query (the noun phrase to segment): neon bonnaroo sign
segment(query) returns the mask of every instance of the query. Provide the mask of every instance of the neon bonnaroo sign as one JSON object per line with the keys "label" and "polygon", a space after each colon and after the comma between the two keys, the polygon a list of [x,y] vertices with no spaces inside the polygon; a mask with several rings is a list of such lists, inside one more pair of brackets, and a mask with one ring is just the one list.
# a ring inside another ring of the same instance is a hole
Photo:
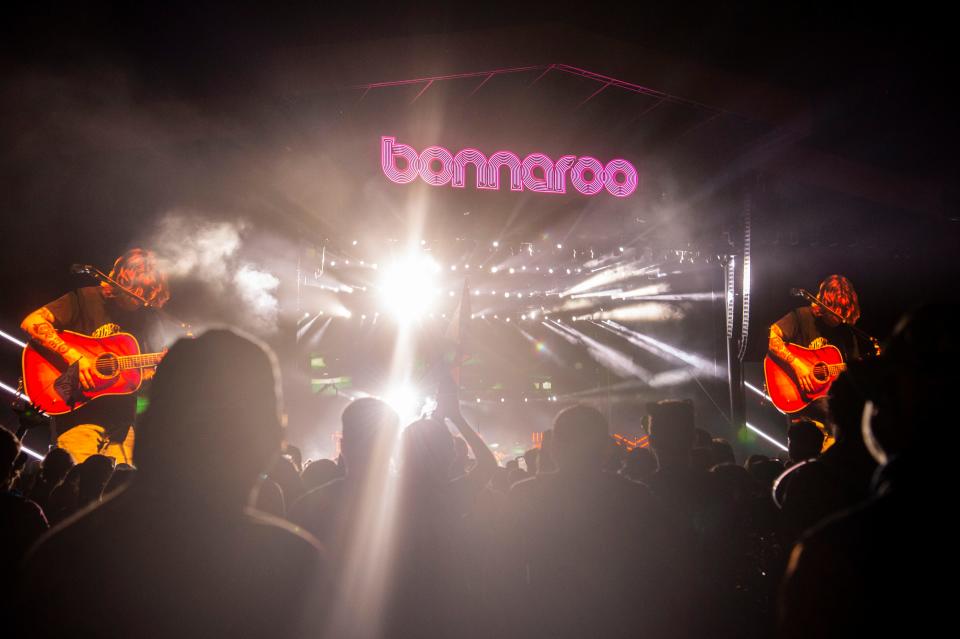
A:
{"label": "neon bonnaroo sign", "polygon": [[441,146],[431,146],[419,153],[409,145],[397,143],[394,137],[382,136],[381,141],[381,166],[386,177],[397,184],[407,184],[419,178],[433,186],[449,185],[455,188],[464,188],[467,180],[467,165],[474,165],[476,189],[499,190],[501,173],[504,167],[509,168],[509,187],[511,191],[531,191],[541,193],[563,194],[567,192],[567,175],[577,192],[591,197],[605,190],[615,197],[627,197],[637,189],[639,180],[636,168],[627,160],[615,159],[604,164],[594,157],[565,155],[554,161],[543,153],[532,153],[522,160],[513,152],[499,151],[487,157],[477,149],[467,148],[454,154]]}

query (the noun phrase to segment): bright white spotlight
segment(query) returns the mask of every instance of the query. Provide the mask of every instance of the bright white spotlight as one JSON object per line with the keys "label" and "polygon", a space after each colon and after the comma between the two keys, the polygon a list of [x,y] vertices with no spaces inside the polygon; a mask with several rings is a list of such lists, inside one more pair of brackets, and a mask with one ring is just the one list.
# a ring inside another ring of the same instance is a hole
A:
{"label": "bright white spotlight", "polygon": [[386,311],[403,323],[421,318],[429,311],[437,292],[435,278],[439,267],[430,256],[414,255],[402,259],[382,269],[379,284],[380,299]]}
{"label": "bright white spotlight", "polygon": [[419,418],[424,407],[426,399],[420,395],[416,389],[409,385],[402,384],[390,388],[382,398],[384,402],[396,411],[401,420],[401,424],[405,425]]}

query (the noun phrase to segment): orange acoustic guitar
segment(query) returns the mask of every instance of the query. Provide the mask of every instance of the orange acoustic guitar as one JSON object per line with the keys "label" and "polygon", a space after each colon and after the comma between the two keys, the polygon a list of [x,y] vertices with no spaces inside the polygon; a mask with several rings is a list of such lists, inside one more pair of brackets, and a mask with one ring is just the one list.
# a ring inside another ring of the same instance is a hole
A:
{"label": "orange acoustic guitar", "polygon": [[139,389],[143,380],[143,369],[157,365],[166,352],[143,354],[135,337],[127,333],[119,333],[103,338],[96,338],[70,331],[57,331],[59,337],[67,344],[95,363],[94,370],[95,386],[91,389],[81,389],[76,365],[70,366],[58,355],[35,343],[30,344],[23,350],[22,361],[24,390],[34,405],[52,416],[67,413],[99,397],[132,393]]}
{"label": "orange acoustic guitar", "polygon": [[783,413],[794,413],[803,409],[813,401],[827,394],[832,383],[840,373],[846,369],[841,352],[834,346],[826,346],[816,349],[808,349],[791,343],[784,345],[792,354],[813,368],[813,376],[818,382],[810,392],[802,391],[791,367],[767,355],[764,360],[764,372],[767,391],[774,405]]}

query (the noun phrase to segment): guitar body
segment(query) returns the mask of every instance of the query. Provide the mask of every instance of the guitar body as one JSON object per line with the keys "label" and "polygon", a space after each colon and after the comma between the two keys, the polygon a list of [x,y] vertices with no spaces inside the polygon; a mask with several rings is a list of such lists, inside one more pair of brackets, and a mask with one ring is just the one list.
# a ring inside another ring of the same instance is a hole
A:
{"label": "guitar body", "polygon": [[787,414],[798,412],[815,400],[826,396],[833,381],[839,373],[831,373],[830,367],[842,367],[844,363],[841,352],[834,346],[826,346],[816,349],[809,349],[793,344],[786,344],[786,348],[795,356],[812,367],[818,383],[810,393],[801,390],[791,367],[769,356],[764,358],[764,373],[767,392],[775,406],[782,412]]}
{"label": "guitar body", "polygon": [[140,354],[140,347],[135,337],[127,333],[119,333],[103,338],[96,338],[69,331],[57,331],[64,342],[98,365],[94,366],[95,388],[88,390],[79,389],[79,382],[68,385],[67,364],[60,356],[39,345],[31,343],[24,349],[22,357],[23,379],[25,393],[36,406],[50,415],[56,415],[68,413],[96,398],[108,395],[119,395],[132,393],[139,389],[144,375],[140,368],[121,369],[116,363],[118,356],[134,356]]}

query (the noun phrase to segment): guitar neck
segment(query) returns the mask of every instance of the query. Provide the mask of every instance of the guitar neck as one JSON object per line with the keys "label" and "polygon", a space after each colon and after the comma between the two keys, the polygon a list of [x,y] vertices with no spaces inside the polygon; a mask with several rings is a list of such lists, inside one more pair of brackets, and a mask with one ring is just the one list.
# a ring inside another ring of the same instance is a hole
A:
{"label": "guitar neck", "polygon": [[847,367],[846,363],[840,363],[836,364],[830,364],[826,366],[831,377],[836,376],[845,371]]}
{"label": "guitar neck", "polygon": [[139,369],[156,366],[165,355],[164,351],[159,353],[149,353],[125,356],[118,357],[120,370]]}

